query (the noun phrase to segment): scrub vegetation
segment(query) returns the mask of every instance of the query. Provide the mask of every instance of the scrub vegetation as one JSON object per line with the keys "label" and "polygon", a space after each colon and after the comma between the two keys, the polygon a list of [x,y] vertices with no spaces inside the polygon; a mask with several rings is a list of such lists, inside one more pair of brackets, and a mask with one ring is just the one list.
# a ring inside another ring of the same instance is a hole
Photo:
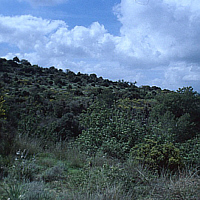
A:
{"label": "scrub vegetation", "polygon": [[16,57],[11,60],[0,58],[0,200],[52,200],[119,200],[124,199],[159,200],[199,200],[200,194],[200,95],[190,87],[185,87],[172,91],[153,86],[136,86],[136,83],[127,82],[123,80],[113,81],[99,77],[95,74],[89,74],[75,73],[69,70],[63,71],[54,67],[44,68],[31,64],[26,60],[20,60]]}

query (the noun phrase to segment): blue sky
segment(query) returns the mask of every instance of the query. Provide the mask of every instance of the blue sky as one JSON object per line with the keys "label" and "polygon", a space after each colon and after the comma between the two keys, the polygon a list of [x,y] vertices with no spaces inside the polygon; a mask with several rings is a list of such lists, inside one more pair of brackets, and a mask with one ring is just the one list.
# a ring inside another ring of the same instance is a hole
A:
{"label": "blue sky", "polygon": [[[113,6],[121,2],[118,0],[86,0],[88,1],[82,0],[67,0],[61,1],[57,4],[56,1],[46,0],[47,1],[39,0],[9,0],[1,0],[1,4],[0,11],[1,15],[9,16],[18,15],[30,15],[45,18],[43,19],[60,20],[64,20],[69,27],[72,28],[77,25],[86,26],[86,27],[97,21],[101,24],[104,24],[105,28],[108,28],[110,33],[118,33],[120,25],[117,19],[113,13]],[[43,3],[41,2],[54,2],[56,3]]]}
{"label": "blue sky", "polygon": [[89,73],[95,73],[99,76],[113,80],[123,79],[132,82],[137,81],[137,85],[156,85],[160,87],[175,90],[184,86],[191,86],[200,93],[200,0],[92,0],[1,0],[0,13],[0,57],[4,57],[10,59],[17,55],[20,59],[27,59],[33,64],[37,64],[43,67],[47,67],[54,66],[58,68],[69,69],[75,72]]}

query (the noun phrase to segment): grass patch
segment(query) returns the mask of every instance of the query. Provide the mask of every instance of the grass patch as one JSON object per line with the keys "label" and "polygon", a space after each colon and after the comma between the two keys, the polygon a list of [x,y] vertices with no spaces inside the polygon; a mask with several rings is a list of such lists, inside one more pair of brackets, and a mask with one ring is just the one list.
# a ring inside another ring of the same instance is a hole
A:
{"label": "grass patch", "polygon": [[152,172],[147,168],[131,159],[122,162],[122,161],[105,156],[102,152],[98,152],[94,157],[89,157],[82,153],[76,145],[66,143],[59,146],[57,145],[52,150],[48,149],[38,153],[14,161],[9,167],[7,171],[8,175],[0,181],[0,200],[9,199],[33,200],[46,199],[64,200],[68,199],[73,200],[128,200],[132,199],[145,200],[158,200],[156,199],[177,200],[185,199],[192,200],[198,200],[200,193],[200,172],[196,169],[191,170],[179,171],[175,174],[166,171],[159,174]]}

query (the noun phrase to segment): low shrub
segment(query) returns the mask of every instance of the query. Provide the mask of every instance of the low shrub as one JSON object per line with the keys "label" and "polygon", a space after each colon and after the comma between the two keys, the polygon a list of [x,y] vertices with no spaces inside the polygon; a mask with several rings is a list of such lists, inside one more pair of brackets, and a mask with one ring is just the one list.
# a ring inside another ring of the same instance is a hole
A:
{"label": "low shrub", "polygon": [[131,155],[132,156],[138,161],[148,166],[150,169],[159,171],[159,172],[164,169],[168,169],[172,171],[176,170],[180,167],[182,166],[182,159],[180,155],[180,150],[171,143],[167,143],[161,144],[156,141],[149,139],[145,139],[145,143],[141,143],[136,145],[132,148]]}
{"label": "low shrub", "polygon": [[67,170],[66,166],[62,163],[58,163],[58,164],[50,168],[49,168],[45,171],[44,172],[42,176],[42,178],[45,182],[49,182],[58,180],[62,179],[66,179],[67,175]]}

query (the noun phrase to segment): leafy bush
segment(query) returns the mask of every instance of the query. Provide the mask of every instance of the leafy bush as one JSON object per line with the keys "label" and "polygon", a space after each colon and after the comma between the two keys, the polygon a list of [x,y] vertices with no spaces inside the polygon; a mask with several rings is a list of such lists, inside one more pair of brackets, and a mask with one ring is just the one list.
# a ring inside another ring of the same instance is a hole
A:
{"label": "leafy bush", "polygon": [[86,129],[82,131],[82,133],[77,140],[77,142],[80,146],[82,150],[86,151],[90,155],[94,155],[98,150],[102,151],[106,154],[113,157],[124,159],[131,149],[138,141],[142,139],[144,132],[144,125],[143,128],[137,119],[126,110],[120,110],[114,106],[111,108],[107,108],[106,105],[96,102],[88,109],[86,113],[82,114],[81,119],[83,127]]}
{"label": "leafy bush", "polygon": [[150,169],[161,171],[163,168],[171,170],[176,170],[179,168],[178,167],[182,166],[182,159],[180,155],[180,150],[173,145],[172,143],[168,143],[160,144],[153,140],[147,139],[146,138],[145,143],[141,143],[136,145],[132,148],[131,155],[132,156],[138,161],[150,167]]}
{"label": "leafy bush", "polygon": [[[175,140],[180,143],[192,138],[196,136],[199,131],[200,127],[199,123],[200,119],[200,95],[195,92],[194,92],[192,87],[182,87],[184,88],[180,89],[176,92],[163,93],[162,95],[159,95],[154,98],[157,100],[157,103],[152,107],[151,116],[155,121],[159,122],[162,117],[168,112],[172,116],[172,120],[166,118],[167,116],[165,118],[166,122],[167,120],[167,125],[171,120],[171,125],[170,125],[173,130],[175,134]],[[174,123],[175,121],[175,126],[173,125]]]}
{"label": "leafy bush", "polygon": [[181,152],[181,154],[184,159],[185,164],[188,165],[200,166],[200,136],[198,136],[194,138],[186,141],[186,142],[181,144],[180,146]]}

